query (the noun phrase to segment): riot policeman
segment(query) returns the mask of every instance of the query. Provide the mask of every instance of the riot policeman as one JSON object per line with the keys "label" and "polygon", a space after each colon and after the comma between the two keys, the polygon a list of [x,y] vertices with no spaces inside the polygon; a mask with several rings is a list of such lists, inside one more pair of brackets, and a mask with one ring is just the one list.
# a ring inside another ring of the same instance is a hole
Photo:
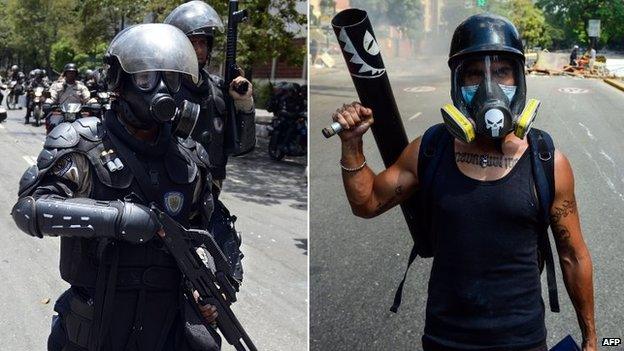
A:
{"label": "riot policeman", "polygon": [[20,229],[32,236],[61,236],[60,276],[72,286],[56,301],[52,332],[48,341],[49,350],[219,350],[220,338],[211,328],[205,333],[193,332],[204,319],[211,324],[217,317],[213,306],[200,307],[201,315],[195,314],[193,297],[183,293],[181,273],[172,256],[163,248],[162,241],[154,236],[160,227],[156,215],[147,205],[155,204],[186,228],[205,228],[213,211],[212,186],[207,151],[188,137],[189,131],[172,130],[173,121],[183,126],[182,120],[196,118],[199,109],[193,104],[184,104],[178,110],[172,96],[179,90],[182,78],[197,79],[197,64],[191,43],[179,29],[165,24],[142,24],[127,28],[113,39],[104,58],[108,67],[107,84],[117,97],[102,119],[91,117],[60,123],[47,137],[37,163],[26,171],[20,182],[19,199],[11,214]]}
{"label": "riot policeman", "polygon": [[[229,94],[234,101],[237,118],[242,119],[250,116],[255,116],[255,108],[252,95],[252,87],[250,82],[242,76],[235,78],[227,88],[222,77],[208,73],[207,66],[210,61],[216,31],[223,31],[223,24],[217,12],[210,6],[202,1],[191,1],[175,8],[164,21],[181,29],[187,36],[193,45],[199,66],[199,80],[194,82],[187,78],[183,79],[180,91],[175,97],[178,102],[186,100],[199,104],[201,108],[199,118],[192,137],[203,145],[209,153],[211,164],[210,170],[214,181],[215,198],[219,196],[223,181],[226,176],[226,167],[228,156],[226,145],[227,125],[226,120],[228,116],[227,106],[224,100],[224,94]],[[242,279],[242,254],[239,249],[240,243],[240,237],[234,228],[235,216],[231,216],[228,210],[221,201],[215,201],[215,212],[210,224],[210,228],[217,241],[222,244],[231,263],[236,269],[237,278]],[[245,94],[240,94],[233,88],[247,83],[248,89]]]}

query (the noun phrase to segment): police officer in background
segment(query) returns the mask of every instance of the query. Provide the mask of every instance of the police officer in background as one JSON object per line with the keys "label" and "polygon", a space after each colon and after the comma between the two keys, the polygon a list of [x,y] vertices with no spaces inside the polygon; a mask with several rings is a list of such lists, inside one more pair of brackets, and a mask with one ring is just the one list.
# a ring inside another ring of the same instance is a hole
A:
{"label": "police officer in background", "polygon": [[8,75],[8,80],[11,81],[17,81],[18,83],[22,83],[24,79],[25,76],[24,76],[23,72],[20,71],[18,66],[17,65],[13,65],[10,70],[9,74]]}
{"label": "police officer in background", "polygon": [[62,77],[51,85],[50,90],[50,103],[58,104],[69,103],[79,103],[84,104],[89,100],[90,96],[88,88],[80,81],[76,80],[78,72],[75,63],[69,63],[64,66]]}
{"label": "police officer in background", "polygon": [[[174,350],[219,350],[221,340],[214,330],[203,328],[202,322],[213,323],[217,317],[215,306],[199,306],[200,315],[194,311],[195,298],[183,292],[181,272],[160,239],[154,237],[160,227],[156,216],[147,205],[154,203],[185,227],[205,229],[213,211],[212,184],[207,153],[204,148],[173,127],[173,121],[186,118],[185,126],[198,115],[197,105],[186,103],[178,109],[172,96],[179,91],[182,77],[198,78],[197,65],[192,45],[180,30],[167,24],[142,24],[125,29],[113,39],[104,58],[108,66],[107,86],[118,96],[102,119],[88,117],[60,124],[48,136],[36,164],[26,171],[20,182],[19,199],[12,212],[13,219],[21,230],[35,237],[61,236],[60,276],[72,286],[56,301],[52,330],[48,343],[48,350],[136,350],[143,351]],[[73,66],[68,66],[65,73],[75,73]]]}
{"label": "police officer in background", "polygon": [[[255,116],[255,108],[252,93],[252,85],[248,80],[241,76],[234,79],[227,88],[222,78],[208,73],[207,68],[210,62],[216,30],[223,31],[223,24],[217,12],[210,6],[202,1],[191,1],[175,8],[166,18],[164,22],[180,28],[187,36],[193,45],[199,66],[199,79],[196,83],[189,79],[183,79],[180,91],[175,97],[178,102],[186,100],[199,104],[201,108],[199,118],[192,137],[202,144],[209,153],[213,180],[215,197],[219,195],[223,181],[226,176],[226,166],[228,158],[226,147],[226,120],[228,116],[227,106],[224,100],[224,94],[229,94],[234,101],[237,117],[241,119],[248,115]],[[224,247],[225,252],[235,270],[237,279],[242,279],[242,267],[241,263],[242,255],[239,250],[240,238],[234,227],[235,217],[231,215],[222,202],[215,200],[215,211],[210,224],[210,231],[215,235],[215,239]],[[249,87],[245,94],[240,94],[233,89],[246,83]]]}
{"label": "police officer in background", "polygon": [[30,81],[26,87],[26,107],[25,124],[29,124],[29,119],[33,111],[33,101],[32,101],[34,89],[38,87],[43,87],[44,89],[48,89],[49,85],[44,79],[43,69],[35,69],[33,72],[33,77]]}

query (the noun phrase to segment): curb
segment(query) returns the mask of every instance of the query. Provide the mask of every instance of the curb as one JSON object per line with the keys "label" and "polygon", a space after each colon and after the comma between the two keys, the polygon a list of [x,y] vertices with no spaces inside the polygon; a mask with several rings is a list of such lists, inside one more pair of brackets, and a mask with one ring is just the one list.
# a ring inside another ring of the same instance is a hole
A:
{"label": "curb", "polygon": [[607,78],[608,79],[603,79],[604,82],[612,86],[621,91],[624,91],[624,82],[615,79]]}

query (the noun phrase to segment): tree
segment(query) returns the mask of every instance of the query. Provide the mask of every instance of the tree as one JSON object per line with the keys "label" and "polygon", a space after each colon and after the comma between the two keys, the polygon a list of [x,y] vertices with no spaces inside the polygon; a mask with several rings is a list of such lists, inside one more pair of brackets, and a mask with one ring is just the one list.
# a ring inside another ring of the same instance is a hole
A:
{"label": "tree", "polygon": [[546,21],[559,31],[559,35],[556,39],[557,47],[569,46],[575,43],[588,43],[588,36],[586,31],[589,19],[597,19],[601,20],[601,35],[599,39],[599,45],[608,45],[617,48],[622,48],[624,35],[624,2],[620,1],[588,0],[538,0],[537,5],[542,8],[545,14]]}
{"label": "tree", "polygon": [[550,35],[553,29],[547,26],[544,15],[541,9],[534,4],[532,0],[512,0],[508,2],[501,2],[493,3],[490,11],[497,13],[510,19],[514,24],[520,33],[522,38],[526,41],[526,46],[529,48],[535,46],[550,47],[552,43],[552,39]]}
{"label": "tree", "polygon": [[[68,61],[79,61],[85,67],[101,62],[102,56],[113,37],[122,29],[132,24],[147,22],[161,22],[177,6],[185,1],[178,0],[0,0],[0,49],[0,65],[4,61],[18,62],[22,61],[30,68],[44,66],[48,68],[52,66],[58,70]],[[239,26],[239,60],[242,65],[250,66],[255,63],[267,62],[276,57],[301,65],[305,56],[305,47],[292,45],[294,38],[303,34],[295,31],[296,27],[303,31],[307,22],[306,15],[297,11],[297,4],[301,5],[302,1],[292,0],[246,0],[241,3],[241,8],[248,8],[250,15],[249,21]],[[222,61],[225,35],[221,34],[216,37],[214,61]],[[211,3],[226,23],[228,1],[215,1]]]}

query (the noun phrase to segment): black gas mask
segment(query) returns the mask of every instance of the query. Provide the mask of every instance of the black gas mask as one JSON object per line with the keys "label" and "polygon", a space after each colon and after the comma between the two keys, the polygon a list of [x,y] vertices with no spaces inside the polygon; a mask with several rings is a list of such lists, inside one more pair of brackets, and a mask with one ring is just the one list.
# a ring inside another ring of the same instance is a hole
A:
{"label": "black gas mask", "polygon": [[468,57],[451,66],[452,72],[452,92],[453,104],[447,104],[441,110],[443,118],[449,130],[456,137],[465,142],[471,142],[479,135],[493,139],[501,139],[512,131],[520,138],[524,138],[530,129],[539,106],[539,101],[531,99],[526,104],[525,99],[526,91],[523,62],[517,58],[507,55],[486,54]]}
{"label": "black gas mask", "polygon": [[160,124],[172,122],[175,126],[175,134],[183,138],[188,137],[191,133],[199,114],[199,106],[186,101],[178,108],[172,95],[179,91],[181,78],[179,73],[168,71],[149,71],[132,74],[122,73],[123,94],[119,105],[124,118],[130,125],[140,129],[150,129]]}

